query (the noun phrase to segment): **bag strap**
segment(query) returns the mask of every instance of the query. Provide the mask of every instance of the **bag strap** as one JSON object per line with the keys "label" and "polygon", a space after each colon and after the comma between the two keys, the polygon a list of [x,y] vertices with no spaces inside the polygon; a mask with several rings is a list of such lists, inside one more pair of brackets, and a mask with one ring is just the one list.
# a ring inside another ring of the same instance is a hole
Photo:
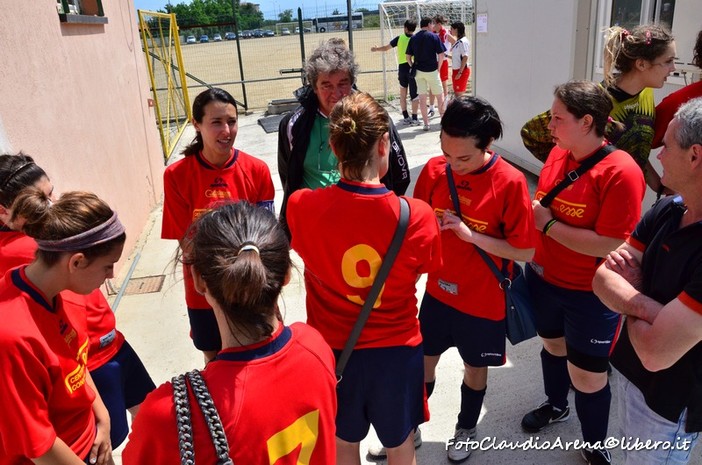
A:
{"label": "bag strap", "polygon": [[564,179],[553,188],[540,200],[540,204],[544,207],[549,207],[557,195],[567,187],[574,182],[608,155],[616,149],[613,145],[608,143],[602,147],[593,155],[587,158],[577,169],[570,171]]}
{"label": "bag strap", "polygon": [[[511,280],[506,275],[502,273],[494,262],[485,251],[476,245],[472,244],[478,253],[488,266],[497,279],[498,282],[501,289],[506,289],[511,287]],[[451,196],[454,209],[458,217],[462,220],[462,216],[460,208],[460,204],[454,179],[453,178],[451,166],[447,163],[446,168],[446,173]],[[502,262],[507,262],[504,258]]]}
{"label": "bag strap", "polygon": [[360,335],[394,262],[402,244],[409,222],[410,212],[409,205],[406,199],[399,197],[400,205],[400,215],[398,224],[394,233],[392,241],[386,255],[377,274],[359,315],[336,365],[336,372],[337,380],[341,381],[342,376],[344,369],[357,342]]}
{"label": "bag strap", "polygon": [[[203,414],[216,452],[218,465],[234,465],[229,455],[229,448],[228,443],[221,420],[205,382],[198,370],[193,370],[187,374],[187,379],[193,392],[199,407]],[[194,448],[191,419],[191,411],[187,392],[186,374],[172,378],[176,411],[176,418],[178,427],[181,458],[181,465],[194,465]]]}

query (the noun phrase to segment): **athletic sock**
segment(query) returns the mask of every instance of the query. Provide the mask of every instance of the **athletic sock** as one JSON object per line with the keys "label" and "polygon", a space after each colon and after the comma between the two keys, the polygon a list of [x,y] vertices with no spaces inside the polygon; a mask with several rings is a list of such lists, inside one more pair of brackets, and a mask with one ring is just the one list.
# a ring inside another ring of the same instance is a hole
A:
{"label": "athletic sock", "polygon": [[486,392],[486,388],[478,391],[472,389],[464,383],[461,384],[461,409],[458,415],[457,429],[458,428],[470,429],[475,427],[477,423],[483,403],[483,400]]}
{"label": "athletic sock", "polygon": [[584,393],[575,389],[575,403],[576,409],[581,425],[581,430],[583,435],[583,439],[593,445],[599,441],[604,441],[607,436],[607,432],[611,398],[611,392],[609,382],[604,388],[599,391],[592,393]]}
{"label": "athletic sock", "polygon": [[430,105],[429,111],[435,111],[434,105]]}
{"label": "athletic sock", "polygon": [[407,119],[409,118],[409,114],[407,110],[404,110],[402,113],[404,118]]}
{"label": "athletic sock", "polygon": [[432,394],[435,387],[436,380],[429,382],[425,382],[425,387],[427,398],[428,400]]}
{"label": "athletic sock", "polygon": [[568,406],[567,395],[569,390],[570,382],[567,366],[567,356],[559,357],[551,354],[543,348],[541,352],[541,359],[544,383],[544,390],[549,402],[552,406],[562,410]]}
{"label": "athletic sock", "polygon": [[412,119],[416,121],[418,120],[418,114],[414,113],[412,115]]}

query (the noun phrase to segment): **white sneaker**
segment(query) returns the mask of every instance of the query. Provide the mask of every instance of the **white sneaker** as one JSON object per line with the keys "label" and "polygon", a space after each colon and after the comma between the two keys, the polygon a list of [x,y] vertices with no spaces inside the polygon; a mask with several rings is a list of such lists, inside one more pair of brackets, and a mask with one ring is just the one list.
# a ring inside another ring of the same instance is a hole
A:
{"label": "white sneaker", "polygon": [[404,118],[399,122],[405,125],[411,125],[412,119],[409,117],[405,118]]}
{"label": "white sneaker", "polygon": [[469,429],[459,428],[455,431],[452,444],[448,446],[447,454],[449,461],[457,463],[467,460],[470,456],[473,449],[468,445],[468,441],[476,437],[476,428]]}
{"label": "white sneaker", "polygon": [[417,126],[421,125],[420,121],[417,119],[411,119],[410,125],[413,126]]}
{"label": "white sneaker", "polygon": [[423,127],[423,131],[429,131],[430,129],[430,125],[426,124]]}
{"label": "white sneaker", "polygon": [[[368,449],[368,455],[374,458],[387,458],[387,452],[386,448],[379,444],[371,445]],[[417,428],[414,435],[414,445],[415,449],[419,448],[422,444],[421,431]]]}

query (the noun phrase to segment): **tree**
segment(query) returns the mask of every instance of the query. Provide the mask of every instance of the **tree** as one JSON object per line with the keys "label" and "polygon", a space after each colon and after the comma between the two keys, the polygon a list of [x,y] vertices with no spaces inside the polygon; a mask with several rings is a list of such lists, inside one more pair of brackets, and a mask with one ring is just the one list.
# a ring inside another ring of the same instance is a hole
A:
{"label": "tree", "polygon": [[293,21],[293,10],[291,9],[287,9],[282,12],[278,14],[279,20],[279,22],[284,23]]}
{"label": "tree", "polygon": [[339,8],[335,8],[332,13],[332,15],[337,15],[341,14],[338,9]]}

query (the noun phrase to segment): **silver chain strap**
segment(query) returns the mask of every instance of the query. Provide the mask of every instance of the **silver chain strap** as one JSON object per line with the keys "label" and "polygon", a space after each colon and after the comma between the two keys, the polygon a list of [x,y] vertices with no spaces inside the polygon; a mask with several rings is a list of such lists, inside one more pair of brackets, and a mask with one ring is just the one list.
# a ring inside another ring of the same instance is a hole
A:
{"label": "silver chain strap", "polygon": [[[234,465],[229,455],[229,448],[227,439],[218,413],[203,378],[198,370],[194,370],[186,374],[198,404],[204,416],[218,458],[217,465]],[[181,465],[194,465],[194,449],[190,407],[187,394],[186,375],[181,375],[172,379],[181,458]]]}

